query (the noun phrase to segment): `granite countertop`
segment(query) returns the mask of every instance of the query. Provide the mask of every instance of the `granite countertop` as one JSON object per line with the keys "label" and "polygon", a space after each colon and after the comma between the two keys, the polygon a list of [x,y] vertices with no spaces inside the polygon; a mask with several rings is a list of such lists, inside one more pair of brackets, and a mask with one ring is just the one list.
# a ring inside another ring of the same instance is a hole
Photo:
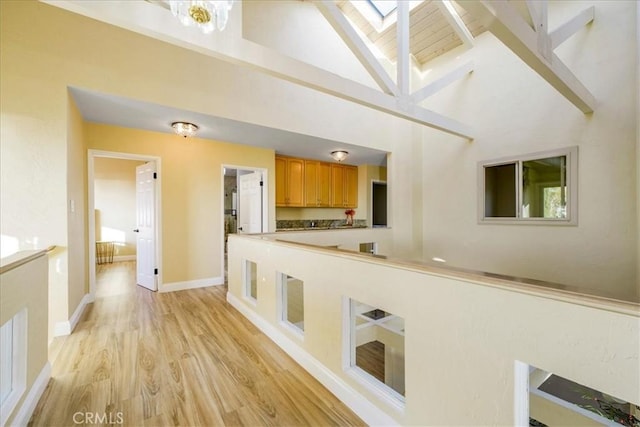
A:
{"label": "granite countertop", "polygon": [[296,231],[321,231],[326,230],[349,229],[354,229],[369,228],[365,225],[355,225],[351,226],[343,225],[338,226],[330,227],[327,226],[321,227],[299,227],[281,228],[277,228],[275,232]]}
{"label": "granite countertop", "polygon": [[347,225],[345,219],[317,219],[295,220],[282,220],[276,219],[276,231],[306,231],[310,230],[314,231],[321,230],[338,229],[361,228],[367,228],[366,219],[353,219],[353,225]]}

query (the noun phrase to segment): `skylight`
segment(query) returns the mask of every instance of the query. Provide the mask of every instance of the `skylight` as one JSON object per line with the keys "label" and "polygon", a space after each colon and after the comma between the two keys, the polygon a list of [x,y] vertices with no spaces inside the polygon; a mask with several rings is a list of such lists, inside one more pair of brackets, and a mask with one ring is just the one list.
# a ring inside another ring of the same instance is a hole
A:
{"label": "skylight", "polygon": [[397,0],[368,0],[371,5],[376,12],[384,19],[395,10],[397,9]]}

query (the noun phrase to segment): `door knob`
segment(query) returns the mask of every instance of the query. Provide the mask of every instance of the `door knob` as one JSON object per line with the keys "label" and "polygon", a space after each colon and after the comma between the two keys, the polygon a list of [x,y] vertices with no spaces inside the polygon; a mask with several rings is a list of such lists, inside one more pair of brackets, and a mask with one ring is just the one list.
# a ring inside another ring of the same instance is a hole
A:
{"label": "door knob", "polygon": [[134,229],[133,231],[137,233],[139,232],[139,229]]}

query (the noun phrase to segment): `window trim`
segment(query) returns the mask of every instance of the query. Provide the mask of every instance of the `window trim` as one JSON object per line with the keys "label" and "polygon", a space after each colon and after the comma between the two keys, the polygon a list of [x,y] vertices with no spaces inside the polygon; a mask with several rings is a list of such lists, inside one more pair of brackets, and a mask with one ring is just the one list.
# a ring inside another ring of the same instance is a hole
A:
{"label": "window trim", "polygon": [[[242,260],[242,271],[243,297],[249,302],[254,305],[257,305],[258,295],[258,281],[257,266],[258,268],[257,262],[244,258]],[[256,270],[256,297],[254,298],[251,294],[251,287],[249,271],[250,263],[254,263]]]}
{"label": "window trim", "polygon": [[276,308],[278,316],[278,323],[285,329],[290,332],[300,340],[304,342],[305,331],[293,323],[288,320],[288,307],[287,309],[288,302],[285,297],[289,298],[286,293],[287,291],[287,282],[289,277],[299,280],[303,283],[303,308],[304,306],[304,280],[298,279],[298,278],[287,273],[276,271],[276,291],[277,295]]}
{"label": "window trim", "polygon": [[[578,145],[559,149],[538,152],[517,156],[512,156],[478,162],[477,174],[478,192],[478,224],[511,225],[539,225],[562,226],[578,226]],[[550,218],[522,218],[522,163],[527,161],[560,156],[566,156],[567,196],[567,218],[562,219]],[[485,217],[485,168],[503,165],[516,163],[516,217],[512,218],[504,217]]]}

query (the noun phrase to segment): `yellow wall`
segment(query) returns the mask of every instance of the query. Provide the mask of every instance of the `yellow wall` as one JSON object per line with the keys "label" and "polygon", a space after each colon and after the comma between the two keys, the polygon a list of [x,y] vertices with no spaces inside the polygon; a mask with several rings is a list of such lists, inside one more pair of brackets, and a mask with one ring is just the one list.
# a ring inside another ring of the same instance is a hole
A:
{"label": "yellow wall", "polygon": [[[203,280],[223,277],[222,265],[223,217],[223,192],[222,169],[223,164],[267,169],[268,177],[275,177],[275,152],[271,150],[196,138],[185,139],[172,133],[162,133],[91,123],[85,123],[85,132],[88,149],[153,156],[160,157],[162,258],[161,275],[164,284],[197,280]],[[274,205],[275,184],[273,179],[268,179],[268,191],[270,203],[269,229],[275,229]]]}
{"label": "yellow wall", "polygon": [[133,230],[136,226],[136,167],[145,162],[132,160],[99,157],[94,159],[94,184],[95,234],[96,241],[114,241],[114,256],[136,256],[136,235]]}
{"label": "yellow wall", "polygon": [[86,144],[82,118],[71,96],[67,93],[67,103],[68,107],[67,118],[68,122],[67,137],[67,199],[68,254],[69,258],[68,272],[68,290],[67,317],[57,321],[64,321],[71,317],[85,295],[89,291],[88,251],[88,242],[86,237],[88,232],[87,178],[87,165]]}
{"label": "yellow wall", "polygon": [[[20,250],[56,245],[58,249],[51,258],[50,283],[55,298],[51,312],[52,324],[69,319],[87,290],[87,245],[86,190],[86,154],[78,123],[79,117],[68,94],[68,87],[73,86],[135,99],[325,138],[385,146],[393,135],[403,135],[415,125],[390,116],[259,73],[253,72],[210,57],[77,15],[37,1],[1,1],[0,6],[0,93],[0,174],[0,217],[2,234],[18,239]],[[165,281],[195,280],[219,275],[218,267],[204,267],[202,261],[189,260],[181,266],[178,261],[189,245],[174,235],[182,233],[191,217],[185,217],[172,228],[165,224]],[[352,126],[354,115],[371,124],[365,131]],[[246,165],[249,161],[243,155],[228,161],[238,165]],[[275,189],[269,187],[269,198],[275,198]],[[186,157],[183,150],[175,153],[178,158]],[[203,230],[192,229],[185,233],[198,234]],[[197,206],[218,202],[198,201]],[[217,242],[209,241],[204,246],[217,246]],[[75,213],[70,212],[71,199],[75,206]],[[275,221],[275,211],[271,211],[270,220]],[[160,151],[149,146],[147,152]],[[198,215],[189,208],[188,215]],[[196,164],[207,160],[198,158]]]}
{"label": "yellow wall", "polygon": [[[350,102],[87,18],[35,1],[0,1],[0,111],[0,201],[2,233],[18,239],[22,250],[56,243],[62,250],[51,274],[69,286],[65,317],[70,315],[86,288],[86,269],[66,261],[86,244],[86,231],[82,232],[82,219],[69,213],[70,200],[83,204],[78,185],[80,144],[70,135],[68,85],[105,93],[388,151],[390,220],[394,235],[394,254],[413,258],[441,256],[456,265],[582,285],[627,294],[636,289],[638,248],[636,121],[634,66],[636,2],[552,2],[553,18],[569,16],[555,13],[557,5],[577,12],[586,5],[596,4],[596,20],[559,49],[559,54],[599,99],[595,114],[583,115],[488,33],[479,37],[469,55],[476,56],[476,72],[430,98],[426,106],[472,126],[476,140],[470,143]],[[507,227],[478,225],[476,220],[476,162],[507,155],[561,147],[580,144],[580,223],[578,227]],[[206,273],[189,265],[171,272],[172,280],[194,280]],[[304,26],[279,28],[289,49],[294,35],[306,38]],[[304,6],[304,14],[320,13]],[[243,22],[247,27],[260,22]]]}

